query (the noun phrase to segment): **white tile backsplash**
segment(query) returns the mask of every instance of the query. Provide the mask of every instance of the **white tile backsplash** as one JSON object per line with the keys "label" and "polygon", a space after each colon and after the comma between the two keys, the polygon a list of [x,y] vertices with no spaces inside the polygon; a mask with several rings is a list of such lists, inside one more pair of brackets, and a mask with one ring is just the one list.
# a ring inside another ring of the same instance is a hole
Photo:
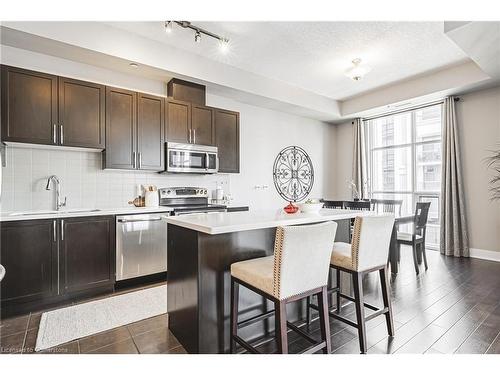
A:
{"label": "white tile backsplash", "polygon": [[8,146],[6,150],[6,165],[2,171],[2,198],[1,207],[2,211],[49,210],[54,208],[55,196],[54,190],[45,190],[46,183],[49,176],[54,174],[58,176],[62,185],[61,193],[63,199],[67,195],[67,208],[112,208],[127,207],[129,201],[135,197],[137,184],[155,184],[158,188],[172,186],[197,186],[215,190],[217,183],[221,183],[226,192],[230,192],[230,176],[225,174],[215,175],[179,175],[159,174],[154,172],[101,170],[101,154],[93,152],[71,151],[64,150],[19,148]]}

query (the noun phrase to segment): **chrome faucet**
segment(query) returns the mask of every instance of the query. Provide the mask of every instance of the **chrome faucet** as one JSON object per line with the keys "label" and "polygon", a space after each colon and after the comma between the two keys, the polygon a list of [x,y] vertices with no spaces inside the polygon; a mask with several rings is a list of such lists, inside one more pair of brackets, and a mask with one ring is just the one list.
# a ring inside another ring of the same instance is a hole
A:
{"label": "chrome faucet", "polygon": [[49,177],[47,181],[46,190],[51,190],[50,185],[51,181],[54,181],[56,189],[56,197],[55,208],[57,212],[61,207],[65,207],[67,202],[67,197],[64,197],[64,202],[61,202],[60,200],[61,184],[59,178],[55,175],[53,175]]}

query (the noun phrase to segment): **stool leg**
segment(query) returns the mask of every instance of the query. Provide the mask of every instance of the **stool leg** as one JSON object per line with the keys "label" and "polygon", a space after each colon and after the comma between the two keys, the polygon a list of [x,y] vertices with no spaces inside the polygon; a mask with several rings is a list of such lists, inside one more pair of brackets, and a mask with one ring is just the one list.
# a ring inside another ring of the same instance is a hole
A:
{"label": "stool leg", "polygon": [[336,271],[336,285],[338,289],[337,295],[336,296],[337,310],[337,314],[339,314],[341,310],[341,295],[340,297],[341,289],[341,272],[338,268]]}
{"label": "stool leg", "polygon": [[311,296],[308,296],[306,302],[306,321],[308,326],[310,325],[311,321],[311,307],[310,309],[311,301]]}
{"label": "stool leg", "polygon": [[353,274],[353,286],[354,292],[356,313],[357,319],[357,324],[359,340],[360,350],[362,354],[366,353],[367,348],[366,339],[365,317],[364,314],[364,301],[362,285],[362,272],[357,272]]}
{"label": "stool leg", "polygon": [[230,352],[231,353],[235,353],[236,345],[234,338],[237,334],[238,307],[239,301],[239,285],[231,276],[231,308],[230,312],[231,328]]}
{"label": "stool leg", "polygon": [[390,294],[390,286],[388,278],[388,274],[387,267],[379,270],[383,301],[384,303],[384,307],[388,307],[388,311],[385,315],[388,333],[390,336],[394,336],[394,325],[393,321],[392,308]]}
{"label": "stool leg", "polygon": [[276,333],[276,337],[278,346],[278,352],[282,354],[288,354],[287,325],[286,306],[286,302],[282,301],[276,301],[275,304]]}
{"label": "stool leg", "polygon": [[321,292],[317,295],[318,301],[319,315],[320,323],[321,337],[322,341],[324,341],[326,345],[324,349],[323,348],[323,353],[328,354],[331,352],[331,342],[329,321],[328,306],[327,292],[327,288],[323,287]]}

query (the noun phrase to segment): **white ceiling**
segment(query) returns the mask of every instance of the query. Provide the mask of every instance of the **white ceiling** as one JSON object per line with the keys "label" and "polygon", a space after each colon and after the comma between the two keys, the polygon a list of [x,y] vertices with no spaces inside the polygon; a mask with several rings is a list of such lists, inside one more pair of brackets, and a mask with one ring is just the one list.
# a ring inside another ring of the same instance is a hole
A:
{"label": "white ceiling", "polygon": [[[164,22],[158,22],[112,22],[107,24],[127,31],[254,73],[270,78],[275,79],[336,100],[343,100],[379,87],[468,60],[466,54],[443,34],[443,22],[225,22],[192,22],[196,25],[231,39],[230,53],[224,55],[219,52],[216,41],[208,37],[202,38],[202,43],[194,43],[194,32],[174,25],[173,32],[169,35],[164,32]],[[365,78],[357,82],[345,77],[344,72],[350,65],[351,60],[358,57],[373,69]]]}

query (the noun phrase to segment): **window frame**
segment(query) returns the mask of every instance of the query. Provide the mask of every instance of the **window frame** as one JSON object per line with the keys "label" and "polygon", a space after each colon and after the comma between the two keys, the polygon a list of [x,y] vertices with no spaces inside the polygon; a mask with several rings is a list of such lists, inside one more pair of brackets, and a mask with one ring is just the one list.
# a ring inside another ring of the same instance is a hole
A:
{"label": "window frame", "polygon": [[[411,197],[412,205],[415,206],[416,202],[419,202],[421,197],[428,198],[437,198],[438,206],[438,214],[441,203],[441,192],[436,190],[424,191],[417,189],[417,150],[418,146],[433,144],[439,144],[442,152],[442,132],[439,139],[421,141],[417,141],[417,130],[416,111],[429,107],[440,106],[441,116],[441,126],[442,124],[443,103],[441,102],[409,109],[404,111],[399,111],[396,113],[390,113],[362,120],[366,136],[365,139],[366,155],[368,171],[368,175],[370,180],[369,189],[369,196],[372,197],[376,194],[406,195]],[[373,152],[384,150],[394,150],[400,148],[407,148],[410,147],[411,163],[411,190],[405,191],[392,190],[388,191],[378,190],[374,190],[373,181],[374,181]],[[372,147],[373,141],[373,126],[370,126],[370,122],[379,118],[398,115],[410,112],[411,116],[411,142],[409,143],[385,146]],[[440,243],[428,243],[427,247],[437,249]],[[438,223],[427,223],[429,227],[439,227],[439,215],[438,217]],[[441,154],[441,167],[442,165],[442,153]]]}

